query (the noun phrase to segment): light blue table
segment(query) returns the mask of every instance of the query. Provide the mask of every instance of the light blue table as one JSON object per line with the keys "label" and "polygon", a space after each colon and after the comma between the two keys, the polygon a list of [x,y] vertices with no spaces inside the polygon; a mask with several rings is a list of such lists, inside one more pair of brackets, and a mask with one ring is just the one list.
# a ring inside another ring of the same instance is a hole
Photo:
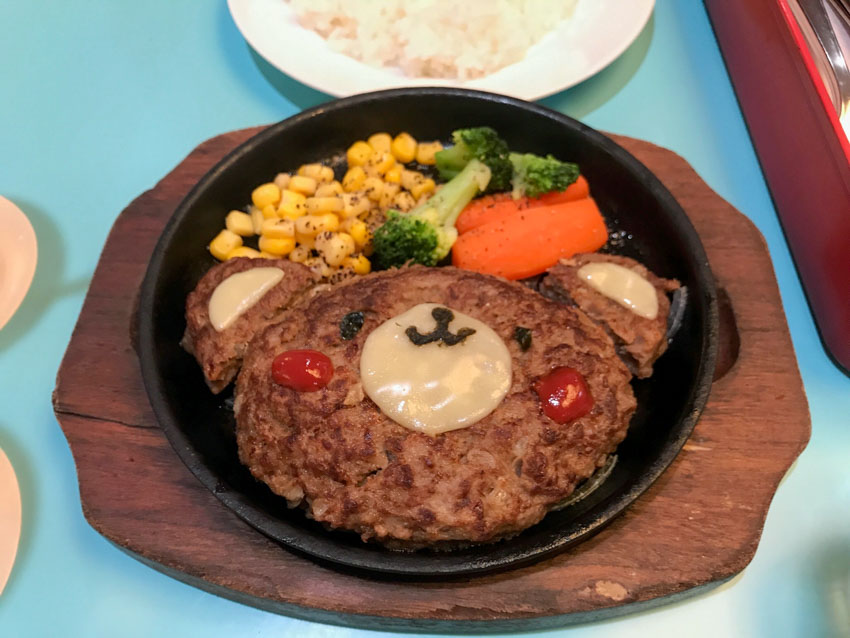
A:
{"label": "light blue table", "polygon": [[[88,526],[81,511],[73,461],[49,402],[55,376],[106,235],[120,210],[172,168],[199,142],[224,131],[276,121],[329,98],[279,74],[252,54],[233,25],[223,1],[6,0],[0,6],[0,191],[28,213],[39,238],[40,259],[33,286],[19,313],[0,334],[0,441],[18,472],[24,499],[24,541],[7,589],[0,598],[0,636],[299,636],[332,637],[378,635],[368,632],[307,623],[259,611],[193,589],[140,564],[108,543]],[[543,633],[579,637],[654,636],[850,636],[850,381],[829,362],[819,341],[704,9],[698,0],[659,0],[654,19],[624,56],[605,71],[581,85],[543,102],[598,128],[645,139],[670,148],[687,158],[708,183],[759,226],[770,248],[811,409],[813,430],[811,443],[781,485],[769,513],[761,543],[752,564],[734,581],[701,597],[618,620]]]}

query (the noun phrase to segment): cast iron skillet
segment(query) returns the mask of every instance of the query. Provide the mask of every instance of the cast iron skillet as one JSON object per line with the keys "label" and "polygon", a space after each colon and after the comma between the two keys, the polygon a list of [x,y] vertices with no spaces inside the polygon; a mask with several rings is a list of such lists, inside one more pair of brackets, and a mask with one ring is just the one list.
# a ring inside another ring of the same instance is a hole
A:
{"label": "cast iron skillet", "polygon": [[[714,283],[702,245],[687,217],[665,187],[638,161],[610,139],[576,121],[540,106],[493,94],[448,88],[415,88],[364,94],[318,106],[272,126],[235,149],[200,180],[178,207],[159,240],[142,286],[139,314],[139,350],[144,381],[155,415],[176,452],[198,479],[243,520],[285,546],[332,565],[395,576],[422,577],[459,576],[518,566],[557,552],[600,530],[651,485],[672,461],[692,431],[708,397],[714,365],[717,328],[717,313]],[[679,279],[688,291],[682,322],[668,351],[658,360],[652,378],[633,382],[638,404],[627,438],[618,449],[618,462],[604,483],[583,500],[546,516],[543,521],[515,537],[498,543],[448,552],[397,553],[363,542],[353,533],[326,530],[255,480],[237,458],[230,392],[215,397],[208,391],[195,360],[178,346],[185,327],[184,308],[186,296],[213,262],[205,246],[222,226],[226,213],[249,202],[252,189],[278,172],[337,155],[355,141],[378,131],[408,131],[420,140],[446,139],[453,128],[490,125],[504,136],[513,150],[552,154],[579,163],[610,226],[627,238],[615,251],[638,259],[660,276]]]}

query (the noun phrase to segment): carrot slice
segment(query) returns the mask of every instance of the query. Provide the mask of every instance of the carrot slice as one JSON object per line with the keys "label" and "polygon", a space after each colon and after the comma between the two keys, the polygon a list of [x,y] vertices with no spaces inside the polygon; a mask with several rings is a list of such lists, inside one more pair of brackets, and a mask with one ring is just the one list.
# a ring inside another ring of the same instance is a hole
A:
{"label": "carrot slice", "polygon": [[607,240],[607,230],[602,216],[593,198],[586,198],[581,200],[523,210],[481,225],[459,236],[452,250],[453,266],[510,279],[520,279],[541,273],[562,259],[581,252],[592,252],[599,249]]}
{"label": "carrot slice", "polygon": [[520,209],[519,202],[528,200],[514,200],[509,193],[500,193],[493,195],[488,195],[472,201],[463,210],[456,221],[455,226],[460,235],[487,222],[490,217],[506,211],[515,212]]}
{"label": "carrot slice", "polygon": [[459,234],[463,234],[490,221],[518,211],[541,206],[579,200],[589,196],[589,186],[584,176],[579,176],[578,180],[572,184],[564,191],[547,193],[537,198],[525,198],[513,199],[510,193],[500,193],[483,197],[472,201],[461,214],[455,224]]}
{"label": "carrot slice", "polygon": [[580,200],[590,196],[589,184],[585,178],[580,175],[577,180],[563,191],[559,192],[552,192],[541,195],[536,201],[546,205]]}
{"label": "carrot slice", "polygon": [[495,206],[488,211],[486,218],[482,216],[476,218],[469,221],[469,224],[477,224],[475,225],[464,225],[462,232],[459,228],[459,236],[486,225],[511,219],[516,216],[534,210],[556,206],[571,202],[556,202],[549,205],[538,204],[521,208],[513,207],[508,207],[503,205]]}

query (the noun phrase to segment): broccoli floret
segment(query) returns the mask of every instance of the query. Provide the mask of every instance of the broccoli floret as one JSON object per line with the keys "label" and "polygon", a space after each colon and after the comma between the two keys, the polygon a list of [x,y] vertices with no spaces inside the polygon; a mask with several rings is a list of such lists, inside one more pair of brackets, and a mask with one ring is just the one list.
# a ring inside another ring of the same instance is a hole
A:
{"label": "broccoli floret", "polygon": [[509,149],[507,143],[491,127],[477,127],[457,130],[452,133],[454,145],[436,153],[435,158],[437,168],[442,178],[448,180],[457,175],[473,158],[487,165],[491,172],[491,179],[485,192],[496,192],[509,190],[513,168],[509,158]]}
{"label": "broccoli floret", "polygon": [[374,254],[373,259],[377,268],[384,269],[401,265],[409,261],[430,266],[435,265],[437,261],[435,257],[438,244],[437,232],[432,225],[422,219],[391,210],[387,215],[387,221],[376,230],[373,239]]}
{"label": "broccoli floret", "polygon": [[514,198],[523,196],[534,197],[553,191],[562,191],[577,180],[579,175],[579,168],[577,164],[559,161],[551,155],[545,157],[529,154],[510,153],[509,158],[513,166],[513,194]]}
{"label": "broccoli floret", "polygon": [[373,237],[374,259],[377,267],[382,269],[401,266],[409,262],[433,266],[447,256],[458,235],[454,225],[460,213],[477,194],[486,188],[490,178],[490,170],[486,165],[473,159],[453,178],[428,200],[408,213],[402,213],[393,210],[388,212],[387,221],[376,230]]}

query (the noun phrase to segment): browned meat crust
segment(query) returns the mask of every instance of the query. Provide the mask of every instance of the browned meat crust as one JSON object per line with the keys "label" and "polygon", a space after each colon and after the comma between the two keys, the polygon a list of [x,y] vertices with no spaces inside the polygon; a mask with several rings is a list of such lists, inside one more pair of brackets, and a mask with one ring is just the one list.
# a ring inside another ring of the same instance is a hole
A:
{"label": "browned meat crust", "polygon": [[[631,377],[606,333],[578,310],[554,303],[519,284],[458,269],[417,267],[369,275],[318,294],[297,309],[283,314],[279,323],[264,330],[252,342],[237,381],[235,406],[239,455],[252,473],[293,506],[303,505],[310,516],[335,528],[344,528],[395,547],[491,541],[514,534],[534,524],[596,470],[623,439],[636,404],[629,382]],[[367,335],[382,322],[421,302],[440,303],[488,323],[505,341],[513,358],[513,384],[502,404],[490,415],[471,427],[432,437],[407,430],[383,415],[372,401],[364,397],[359,378],[360,353]],[[590,414],[562,426],[544,416],[532,383],[556,366],[572,366],[584,374],[596,403]],[[329,356],[336,370],[331,383],[321,391],[303,394],[274,384],[270,375],[272,361],[279,352],[300,348],[317,349]],[[365,325],[353,340],[343,341],[338,330],[341,318],[355,309],[365,312]],[[517,325],[532,329],[532,347],[523,353],[512,336]]]}
{"label": "browned meat crust", "polygon": [[[580,308],[593,320],[601,324],[615,340],[619,352],[635,375],[641,378],[649,377],[652,373],[652,365],[667,348],[667,323],[670,304],[667,293],[680,288],[679,281],[660,278],[638,262],[630,258],[621,256],[594,253],[579,255],[561,262],[550,269],[540,285],[540,292],[548,298]],[[577,270],[590,262],[610,262],[632,269],[644,277],[656,288],[659,306],[658,316],[654,319],[643,318],[598,292],[577,276]]]}
{"label": "browned meat crust", "polygon": [[[188,295],[186,305],[186,329],[181,344],[187,351],[194,355],[201,367],[206,381],[213,393],[220,393],[236,376],[244,353],[251,338],[263,328],[277,321],[280,314],[316,283],[316,276],[305,266],[286,260],[236,258],[213,266],[202,278],[194,290]],[[269,291],[259,302],[249,309],[224,331],[218,333],[209,321],[208,308],[210,297],[217,286],[228,277],[234,274],[258,267],[276,267],[284,270],[284,276],[280,283]]]}

